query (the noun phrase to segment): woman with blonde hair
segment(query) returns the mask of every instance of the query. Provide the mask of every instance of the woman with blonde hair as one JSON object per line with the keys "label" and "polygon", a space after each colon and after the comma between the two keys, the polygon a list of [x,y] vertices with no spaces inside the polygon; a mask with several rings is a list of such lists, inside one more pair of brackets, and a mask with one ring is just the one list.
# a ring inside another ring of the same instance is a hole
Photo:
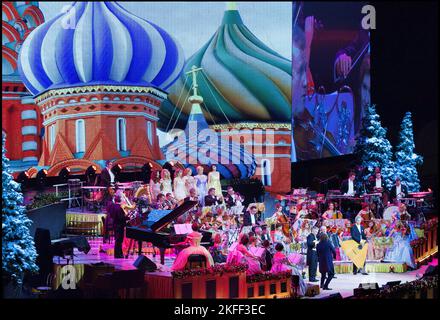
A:
{"label": "woman with blonde hair", "polygon": [[183,179],[182,175],[183,171],[180,169],[178,169],[174,178],[173,185],[174,192],[174,196],[177,201],[182,201],[186,196],[186,191],[185,182]]}
{"label": "woman with blonde hair", "polygon": [[205,203],[205,197],[207,194],[207,183],[208,177],[204,174],[203,173],[204,170],[202,166],[197,166],[196,171],[197,169],[197,174],[198,175],[194,176],[196,183],[197,192],[199,199],[199,201],[204,207]]}
{"label": "woman with blonde hair", "polygon": [[192,175],[192,171],[190,168],[186,168],[183,173],[183,180],[185,184],[186,194],[187,197],[190,196],[190,190],[193,189],[197,190],[196,184],[196,180],[195,179]]}
{"label": "woman with blonde hair", "polygon": [[165,194],[163,195],[169,194],[167,193],[173,194],[172,182],[170,173],[168,169],[162,169],[161,174],[161,178],[160,183],[161,193]]}

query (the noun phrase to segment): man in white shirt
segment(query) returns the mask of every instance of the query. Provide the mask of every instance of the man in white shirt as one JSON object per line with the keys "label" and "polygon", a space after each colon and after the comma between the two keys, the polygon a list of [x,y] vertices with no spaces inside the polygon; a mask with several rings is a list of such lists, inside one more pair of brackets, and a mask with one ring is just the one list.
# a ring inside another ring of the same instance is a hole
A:
{"label": "man in white shirt", "polygon": [[342,182],[340,190],[343,195],[354,196],[358,193],[357,192],[355,184],[355,178],[356,176],[354,172],[352,171],[351,171],[347,180],[345,180]]}

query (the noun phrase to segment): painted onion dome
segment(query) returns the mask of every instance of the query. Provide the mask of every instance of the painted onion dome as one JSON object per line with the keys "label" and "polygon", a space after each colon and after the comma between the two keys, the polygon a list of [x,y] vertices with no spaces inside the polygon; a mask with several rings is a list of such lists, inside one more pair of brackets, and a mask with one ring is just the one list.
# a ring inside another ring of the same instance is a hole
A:
{"label": "painted onion dome", "polygon": [[129,12],[116,2],[74,2],[67,12],[62,13],[38,27],[31,33],[23,44],[19,58],[19,71],[27,88],[35,95],[49,89],[89,85],[119,85],[152,86],[165,90],[175,81],[180,74],[184,63],[183,51],[179,45],[170,35],[157,25],[140,18]]}
{"label": "painted onion dome", "polygon": [[[187,81],[185,73],[194,65],[199,66],[205,70],[200,74],[199,90],[205,101],[201,106],[209,125],[226,123],[251,122],[291,123],[291,82],[292,78],[291,61],[283,57],[260,41],[244,24],[238,10],[233,6],[229,6],[224,14],[222,23],[210,40],[185,63],[184,70],[178,80],[170,89],[168,100],[163,101],[160,113],[160,127],[165,131],[170,130],[170,123],[174,123],[177,115],[180,114],[175,127],[184,128],[191,110],[191,105],[187,101],[183,102],[191,86],[191,81]],[[174,108],[178,111],[173,114]]]}
{"label": "painted onion dome", "polygon": [[13,2],[9,1],[2,2],[2,76],[10,77],[19,80],[19,78],[17,62],[21,45],[31,31],[44,22],[44,17],[41,11],[38,7],[38,2],[30,1]]}
{"label": "painted onion dome", "polygon": [[203,166],[206,172],[210,171],[210,166],[214,163],[223,179],[243,178],[248,178],[254,175],[256,170],[256,162],[254,156],[243,146],[235,142],[222,137],[219,133],[214,130],[209,128],[200,106],[204,100],[197,92],[197,83],[193,95],[189,97],[189,101],[192,105],[190,114],[184,130],[182,137],[177,136],[174,141],[162,147],[162,151],[166,158],[166,161],[177,161],[183,164],[186,168],[190,168],[195,175],[197,166]]}

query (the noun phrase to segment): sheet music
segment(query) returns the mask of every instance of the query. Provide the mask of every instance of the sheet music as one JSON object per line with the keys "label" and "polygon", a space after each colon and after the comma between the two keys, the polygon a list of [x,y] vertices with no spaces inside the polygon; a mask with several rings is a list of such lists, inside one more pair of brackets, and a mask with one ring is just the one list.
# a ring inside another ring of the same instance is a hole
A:
{"label": "sheet music", "polygon": [[249,250],[252,254],[258,257],[261,257],[264,251],[264,248],[260,247],[250,247]]}
{"label": "sheet music", "polygon": [[175,224],[174,227],[176,234],[188,234],[192,232],[192,229],[191,224]]}

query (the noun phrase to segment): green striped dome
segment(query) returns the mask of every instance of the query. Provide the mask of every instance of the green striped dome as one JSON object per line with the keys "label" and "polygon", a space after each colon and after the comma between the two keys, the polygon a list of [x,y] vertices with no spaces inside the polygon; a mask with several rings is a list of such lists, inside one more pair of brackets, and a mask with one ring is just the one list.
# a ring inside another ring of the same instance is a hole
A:
{"label": "green striped dome", "polygon": [[174,125],[178,128],[184,128],[191,110],[191,104],[187,101],[183,103],[188,95],[192,84],[191,78],[186,75],[193,65],[202,67],[203,71],[197,75],[199,95],[203,96],[202,110],[209,124],[216,124],[246,122],[291,123],[291,97],[292,66],[291,61],[283,57],[260,41],[244,24],[237,10],[227,10],[224,14],[222,24],[208,42],[186,62],[182,74],[170,90],[168,99],[163,102],[159,114],[160,118],[159,127],[163,130],[170,130]]}

